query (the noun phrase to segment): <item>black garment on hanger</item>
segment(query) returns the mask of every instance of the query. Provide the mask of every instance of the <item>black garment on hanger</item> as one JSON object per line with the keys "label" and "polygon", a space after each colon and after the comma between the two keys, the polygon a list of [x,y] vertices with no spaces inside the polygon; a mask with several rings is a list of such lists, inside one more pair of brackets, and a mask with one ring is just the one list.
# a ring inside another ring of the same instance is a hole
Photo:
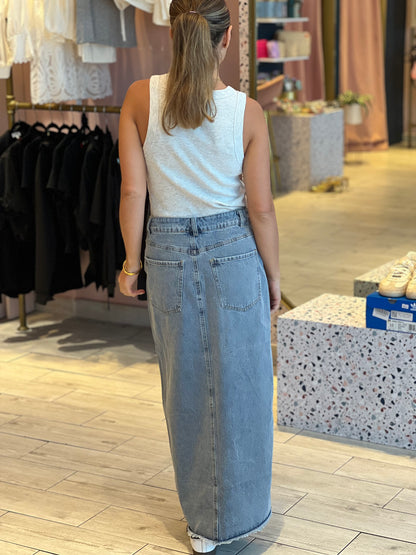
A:
{"label": "black garment on hanger", "polygon": [[[96,178],[101,158],[103,142],[103,131],[97,127],[87,136],[88,140],[83,160],[79,184],[79,190],[78,201],[75,215],[78,229],[80,246],[84,250],[89,250],[89,225],[90,209],[94,192]],[[85,283],[87,285],[93,281],[93,279]]]}
{"label": "black garment on hanger", "polygon": [[103,259],[103,245],[105,245],[104,235],[105,221],[105,209],[108,167],[108,162],[113,145],[112,137],[108,129],[103,137],[100,161],[97,170],[93,193],[90,206],[88,229],[89,245],[90,263],[85,274],[85,283],[95,282],[97,289],[101,286],[105,286]]}
{"label": "black garment on hanger", "polygon": [[[9,143],[0,156],[0,292],[10,297],[16,297],[20,294],[29,293],[34,288],[34,236],[33,199],[31,193],[21,188],[22,162],[25,145],[38,135],[38,131],[28,125],[21,122],[13,127],[9,134],[9,140],[0,140],[4,148]],[[25,266],[22,271],[22,262]]]}
{"label": "black garment on hanger", "polygon": [[[77,254],[79,250],[78,237],[74,212],[78,195],[78,190],[74,199],[75,186],[67,190],[62,186],[61,179],[63,173],[65,156],[73,143],[79,148],[79,142],[85,138],[79,129],[77,133],[70,132],[63,138],[55,148],[53,154],[52,167],[46,188],[50,191],[53,196],[56,211],[57,223],[63,242],[65,254]],[[79,150],[77,154],[79,158]]]}
{"label": "black garment on hanger", "polygon": [[120,229],[119,215],[121,176],[118,154],[118,141],[116,141],[110,153],[106,170],[106,182],[105,215],[104,231],[103,254],[103,282],[105,287],[107,287],[109,296],[113,298],[116,284],[116,270],[121,270],[123,262],[125,258],[125,251]]}
{"label": "black garment on hanger", "polygon": [[56,208],[51,190],[46,189],[53,162],[53,150],[64,137],[61,133],[50,133],[44,136],[39,146],[39,150],[36,164],[35,179],[35,205],[36,239],[35,290],[37,303],[43,304],[52,299],[54,294],[82,287],[79,253],[65,253],[65,244],[58,224]]}
{"label": "black garment on hanger", "polygon": [[[110,133],[105,133],[98,127],[91,131],[84,113],[81,127],[36,124],[32,126],[20,121],[0,137],[0,293],[15,296],[35,290],[37,302],[43,304],[52,299],[54,294],[83,286],[80,264],[80,248],[89,249],[90,263],[85,275],[86,285],[93,282],[98,287],[107,288],[110,298],[114,295],[117,270],[121,269],[125,254],[119,220],[121,176],[118,157],[118,144],[114,145]],[[144,271],[139,275],[139,287],[144,287]]]}

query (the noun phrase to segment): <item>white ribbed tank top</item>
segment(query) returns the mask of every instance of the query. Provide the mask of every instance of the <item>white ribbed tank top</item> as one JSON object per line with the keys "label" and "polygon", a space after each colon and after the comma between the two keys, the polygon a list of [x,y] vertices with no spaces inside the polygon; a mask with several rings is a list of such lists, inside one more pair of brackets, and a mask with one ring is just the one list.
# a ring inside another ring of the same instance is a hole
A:
{"label": "white ribbed tank top", "polygon": [[184,129],[176,126],[168,136],[162,128],[161,118],[168,74],[151,76],[150,81],[150,106],[148,128],[143,148],[147,167],[147,176],[151,213],[155,217],[199,217],[224,212],[245,206],[244,196],[245,192],[241,177],[244,154],[243,141],[243,130],[246,95],[230,87],[220,90],[214,90],[213,96],[217,111],[214,122],[205,121],[198,129]]}

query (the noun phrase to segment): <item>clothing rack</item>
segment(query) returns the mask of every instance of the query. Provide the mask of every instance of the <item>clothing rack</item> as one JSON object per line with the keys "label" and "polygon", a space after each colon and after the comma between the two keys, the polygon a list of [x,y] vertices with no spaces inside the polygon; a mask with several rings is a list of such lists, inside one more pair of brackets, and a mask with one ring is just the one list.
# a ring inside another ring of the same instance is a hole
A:
{"label": "clothing rack", "polygon": [[[12,128],[15,122],[15,114],[17,110],[41,110],[67,112],[81,112],[120,114],[121,106],[107,106],[97,105],[97,106],[74,104],[58,104],[54,103],[40,104],[35,104],[28,102],[17,101],[14,96],[13,78],[12,73],[6,82],[6,99],[9,129]],[[29,331],[26,319],[26,314],[25,295],[20,293],[19,298],[19,324],[18,331]]]}
{"label": "clothing rack", "polygon": [[[15,111],[24,109],[29,110],[39,110],[69,112],[83,112],[120,114],[121,106],[97,106],[73,104],[58,104],[54,103],[42,104],[35,104],[28,102],[15,101],[12,74],[7,81],[6,96],[9,129],[11,129],[15,122]],[[26,315],[25,294],[19,294],[19,324],[18,331],[29,331],[27,324]],[[282,292],[282,303],[288,309],[292,309],[295,305]]]}

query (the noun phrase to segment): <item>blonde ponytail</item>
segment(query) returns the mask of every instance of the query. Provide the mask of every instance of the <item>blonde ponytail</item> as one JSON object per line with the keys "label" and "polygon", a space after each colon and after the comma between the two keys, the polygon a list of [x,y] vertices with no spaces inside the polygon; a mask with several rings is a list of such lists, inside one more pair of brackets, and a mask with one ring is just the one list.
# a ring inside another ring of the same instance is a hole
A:
{"label": "blonde ponytail", "polygon": [[200,126],[204,120],[213,121],[216,111],[213,96],[214,83],[213,79],[214,73],[219,65],[218,52],[217,48],[221,39],[231,23],[228,9],[223,0],[173,0],[170,6],[170,17],[171,21],[173,57],[168,79],[164,107],[162,115],[162,125],[167,134],[177,126],[188,129],[194,129]]}

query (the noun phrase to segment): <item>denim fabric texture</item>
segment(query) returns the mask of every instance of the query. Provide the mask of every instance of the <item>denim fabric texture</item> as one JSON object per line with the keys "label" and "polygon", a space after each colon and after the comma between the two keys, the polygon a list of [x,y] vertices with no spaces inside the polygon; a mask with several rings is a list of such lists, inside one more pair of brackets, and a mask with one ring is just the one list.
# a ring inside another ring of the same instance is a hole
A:
{"label": "denim fabric texture", "polygon": [[150,218],[148,225],[145,264],[151,325],[160,365],[163,401],[179,498],[191,532],[218,544],[227,543],[250,534],[264,525],[272,513],[270,496],[273,434],[272,402],[273,398],[273,372],[270,342],[270,313],[267,281],[245,208],[205,217],[189,218]]}

